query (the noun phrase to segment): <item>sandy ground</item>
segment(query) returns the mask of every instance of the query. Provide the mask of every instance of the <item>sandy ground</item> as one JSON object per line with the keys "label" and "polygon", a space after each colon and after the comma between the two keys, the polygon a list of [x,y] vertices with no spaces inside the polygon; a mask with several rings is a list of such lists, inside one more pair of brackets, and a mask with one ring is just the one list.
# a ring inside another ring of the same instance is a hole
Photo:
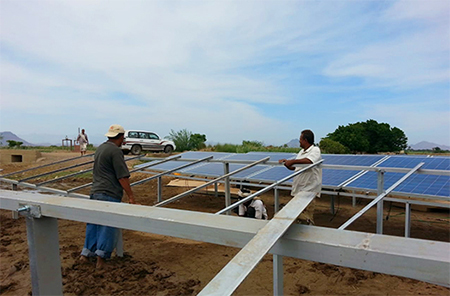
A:
{"label": "sandy ground", "polygon": [[[83,245],[85,224],[66,220],[59,220],[60,255],[62,263],[63,287],[65,295],[195,295],[228,263],[239,250],[234,248],[127,230],[123,231],[125,254],[124,258],[114,257],[108,262],[106,270],[96,271],[94,264],[80,264],[77,259]],[[284,257],[284,291],[286,295],[312,294],[317,295],[450,295],[450,289],[435,285],[410,279]],[[0,295],[31,295],[31,287],[25,219],[13,220],[9,211],[0,210],[1,229],[0,246]],[[430,239],[449,242],[449,213],[440,211],[424,211],[414,210],[412,214],[412,225],[411,236],[415,238]],[[315,217],[317,226],[336,228],[365,205],[366,201],[360,200],[354,209],[351,204],[351,200],[347,198],[338,198],[336,206],[338,210],[334,217],[330,212],[330,198],[324,195],[317,203]],[[267,255],[236,291],[234,295],[272,295],[272,255]],[[203,194],[193,194],[169,205],[169,207],[207,212],[215,212],[224,207],[224,198]],[[391,235],[404,236],[404,209],[385,202],[385,218],[389,211],[389,219],[384,221],[384,233]],[[153,205],[156,200],[156,182],[149,182],[134,188],[137,201],[144,205]],[[350,226],[349,230],[375,232],[376,224],[376,212],[374,208]],[[33,166],[79,155],[73,153],[43,153],[44,158]],[[65,189],[90,182],[89,175],[85,179],[69,178],[62,183],[52,187]],[[164,186],[163,193],[164,199],[173,196],[188,189]],[[262,197],[267,207],[269,217],[273,217],[273,193],[269,192]],[[27,166],[18,164],[2,165],[3,174],[23,169]],[[283,192],[281,198],[282,202],[289,201],[289,192]],[[149,175],[133,174],[132,181],[138,180]],[[172,178],[164,178],[165,186]],[[11,186],[3,184],[3,189]],[[86,195],[89,191],[80,191]]]}

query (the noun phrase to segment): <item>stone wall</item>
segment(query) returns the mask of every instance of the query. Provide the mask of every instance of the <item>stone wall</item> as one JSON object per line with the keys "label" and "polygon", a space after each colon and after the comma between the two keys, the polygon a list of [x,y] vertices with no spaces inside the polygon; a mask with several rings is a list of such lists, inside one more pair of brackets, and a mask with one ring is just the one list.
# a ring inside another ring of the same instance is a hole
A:
{"label": "stone wall", "polygon": [[9,149],[0,149],[0,163],[2,164],[15,163],[31,163],[36,162],[36,160],[42,157],[41,152],[34,150]]}

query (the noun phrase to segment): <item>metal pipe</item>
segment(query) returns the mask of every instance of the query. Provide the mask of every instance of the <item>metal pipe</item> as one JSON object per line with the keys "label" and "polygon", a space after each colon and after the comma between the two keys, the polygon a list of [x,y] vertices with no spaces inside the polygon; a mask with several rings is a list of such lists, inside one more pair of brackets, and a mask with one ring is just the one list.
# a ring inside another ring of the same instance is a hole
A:
{"label": "metal pipe", "polygon": [[177,155],[175,156],[166,158],[160,161],[153,163],[153,162],[148,164],[148,165],[143,166],[129,171],[132,173],[137,171],[141,171],[146,168],[154,166],[170,161],[178,159],[182,156],[181,155]]}
{"label": "metal pipe", "polygon": [[[45,184],[46,184],[58,181],[64,179],[82,174],[88,172],[93,171],[93,168],[89,168],[91,169],[81,170],[83,171],[73,173],[65,176],[61,176],[61,177],[50,180],[45,181],[35,184],[38,186]],[[133,157],[125,159],[125,162],[128,161],[136,159],[140,157],[141,156],[135,156],[137,157]]]}
{"label": "metal pipe", "polygon": [[204,158],[191,163],[185,164],[170,170],[160,173],[148,178],[143,179],[139,181],[137,181],[131,184],[130,186],[133,186],[141,184],[151,180],[170,173],[198,163],[206,161],[212,158],[214,156],[211,156]]}
{"label": "metal pipe", "polygon": [[[383,232],[383,226],[384,206],[384,200],[381,199],[377,204],[377,212],[376,233],[378,234],[382,234]],[[384,191],[384,171],[380,170],[382,171],[378,171],[377,176],[377,195],[381,195]]]}
{"label": "metal pipe", "polygon": [[45,167],[61,163],[74,160],[83,158],[84,157],[91,157],[95,154],[87,154],[87,155],[66,159],[60,161],[54,162],[36,167],[31,168],[3,175],[0,176],[1,178],[13,175],[30,171]]}
{"label": "metal pipe", "polygon": [[422,162],[421,162],[408,173],[400,179],[383,193],[376,198],[365,207],[356,214],[346,222],[337,229],[342,230],[349,226],[352,223],[368,210],[375,204],[379,202],[381,200],[398,186],[409,177],[418,170],[426,163]]}
{"label": "metal pipe", "polygon": [[58,172],[67,170],[73,168],[85,165],[90,164],[94,162],[94,160],[92,160],[87,162],[86,162],[59,169],[48,172],[33,176],[22,179],[19,180],[19,182],[27,181],[33,179],[44,176],[52,174]]}
{"label": "metal pipe", "polygon": [[266,157],[241,168],[217,178],[212,180],[211,181],[187,191],[157,204],[154,206],[161,206],[169,203],[183,197],[203,188],[215,183],[232,175],[254,166],[262,162],[264,162],[271,158],[270,157]]}
{"label": "metal pipe", "polygon": [[411,205],[408,201],[405,205],[405,237],[409,238],[410,237],[411,223]]}
{"label": "metal pipe", "polygon": [[[226,207],[230,205],[231,203],[230,183],[230,178],[226,176],[225,180],[225,205]],[[224,163],[224,174],[227,175],[229,172],[229,163]],[[229,215],[232,213],[229,211],[225,214]]]}
{"label": "metal pipe", "polygon": [[[172,158],[170,157],[154,163],[152,163],[142,168],[138,169],[131,170],[130,173],[141,170],[144,168],[149,168],[147,167],[155,166],[162,163],[181,157],[182,156],[176,156]],[[67,190],[68,193],[73,192],[90,186],[94,183],[91,182],[86,184],[72,188]],[[138,157],[126,159],[125,161],[126,161],[141,157],[142,156],[136,156]]]}
{"label": "metal pipe", "polygon": [[221,214],[227,211],[231,210],[236,207],[243,203],[247,202],[255,197],[260,195],[275,187],[288,180],[300,174],[309,169],[322,163],[323,159],[315,163],[309,165],[303,168],[284,178],[279,181],[272,184],[248,196],[219,211],[214,214],[218,215],[216,214]]}

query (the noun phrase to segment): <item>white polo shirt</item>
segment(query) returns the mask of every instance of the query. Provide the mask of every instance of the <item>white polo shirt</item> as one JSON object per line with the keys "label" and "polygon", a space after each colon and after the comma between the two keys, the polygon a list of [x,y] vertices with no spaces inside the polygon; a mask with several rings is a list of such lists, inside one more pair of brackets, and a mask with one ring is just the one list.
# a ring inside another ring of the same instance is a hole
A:
{"label": "white polo shirt", "polygon": [[[322,169],[316,166],[294,177],[291,194],[293,197],[301,191],[316,192],[319,198],[322,185]],[[319,147],[312,145],[306,150],[302,149],[297,155],[296,159],[301,159],[305,158],[309,159],[313,164],[321,160],[321,153]],[[302,169],[302,167],[296,167],[296,171]]]}

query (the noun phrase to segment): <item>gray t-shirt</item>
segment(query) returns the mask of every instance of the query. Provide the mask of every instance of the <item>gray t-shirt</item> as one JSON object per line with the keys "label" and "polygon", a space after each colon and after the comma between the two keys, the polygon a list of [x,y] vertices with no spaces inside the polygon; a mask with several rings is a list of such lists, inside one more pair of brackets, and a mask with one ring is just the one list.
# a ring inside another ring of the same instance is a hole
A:
{"label": "gray t-shirt", "polygon": [[123,189],[118,179],[130,177],[130,174],[128,168],[124,160],[124,157],[121,149],[111,142],[105,142],[97,148],[94,156],[93,179],[93,185],[91,190],[91,194],[98,193],[104,193],[109,195],[114,198],[121,200],[123,195]]}

